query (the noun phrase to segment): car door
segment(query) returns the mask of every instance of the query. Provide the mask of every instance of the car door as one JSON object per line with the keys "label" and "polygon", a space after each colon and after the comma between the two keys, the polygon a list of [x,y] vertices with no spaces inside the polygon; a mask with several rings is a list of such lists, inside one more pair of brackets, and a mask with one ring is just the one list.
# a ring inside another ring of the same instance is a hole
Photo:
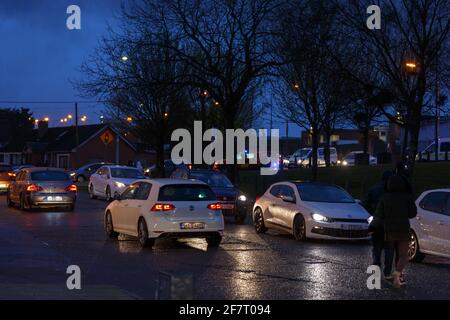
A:
{"label": "car door", "polygon": [[294,190],[292,186],[288,185],[282,185],[280,198],[281,202],[279,206],[279,210],[277,210],[277,218],[281,223],[285,227],[291,229],[293,224],[293,219],[295,215],[298,211],[297,207],[297,203],[298,199],[297,198]]}
{"label": "car door", "polygon": [[267,222],[276,224],[275,213],[280,202],[279,200],[280,194],[281,185],[275,185],[270,188],[270,189],[267,195],[267,199],[264,200],[267,204],[264,214],[264,218]]}
{"label": "car door", "polygon": [[94,194],[98,195],[100,193],[99,190],[99,184],[100,176],[103,170],[103,167],[100,167],[95,173],[91,175],[90,179],[89,179],[91,184],[93,188]]}
{"label": "car door", "polygon": [[96,187],[95,185],[96,191],[97,193],[102,196],[105,196],[107,183],[108,183],[108,175],[109,169],[106,167],[102,167],[98,172],[98,174],[96,178]]}
{"label": "car door", "polygon": [[436,253],[445,251],[445,237],[443,229],[445,229],[444,224],[446,220],[446,209],[449,193],[441,191],[433,191],[424,196],[424,197],[419,203],[418,215],[416,217],[420,229],[419,242],[422,250]]}
{"label": "car door", "polygon": [[[126,231],[126,233],[130,233],[131,227],[130,229],[128,218],[133,209],[132,202],[135,196],[136,192],[138,188],[138,183],[134,183],[136,184],[132,184],[125,189],[120,198],[120,200],[116,201],[114,211],[113,220],[116,227],[122,231]],[[133,232],[130,234],[134,234]]]}
{"label": "car door", "polygon": [[127,231],[132,232],[137,232],[138,219],[142,215],[144,211],[150,211],[148,200],[150,192],[152,187],[151,183],[143,182],[139,182],[132,185],[137,185],[135,192],[133,197],[126,200],[127,207],[126,208],[124,217],[124,227]]}

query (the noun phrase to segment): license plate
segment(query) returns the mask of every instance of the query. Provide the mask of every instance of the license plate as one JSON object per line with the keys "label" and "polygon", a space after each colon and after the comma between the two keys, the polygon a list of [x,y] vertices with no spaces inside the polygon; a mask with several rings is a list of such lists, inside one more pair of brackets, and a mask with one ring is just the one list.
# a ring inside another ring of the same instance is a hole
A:
{"label": "license plate", "polygon": [[234,204],[222,204],[222,209],[230,210],[234,209]]}
{"label": "license plate", "polygon": [[61,196],[48,196],[47,199],[47,201],[51,201],[58,202],[63,200]]}
{"label": "license plate", "polygon": [[367,229],[367,227],[360,225],[354,225],[346,224],[342,224],[341,227],[341,229],[346,230],[363,230]]}
{"label": "license plate", "polygon": [[181,223],[180,225],[180,229],[184,230],[197,229],[204,229],[206,224],[197,222],[194,223],[189,222],[185,223]]}

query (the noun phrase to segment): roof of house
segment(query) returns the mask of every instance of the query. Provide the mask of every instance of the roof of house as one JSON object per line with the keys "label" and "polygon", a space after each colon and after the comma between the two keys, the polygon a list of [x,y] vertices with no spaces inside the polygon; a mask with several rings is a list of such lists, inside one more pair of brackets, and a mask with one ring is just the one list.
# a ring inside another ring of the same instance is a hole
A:
{"label": "roof of house", "polygon": [[[33,153],[65,151],[70,152],[76,148],[76,131],[75,126],[70,126],[68,127],[52,127],[48,128],[43,136],[39,138],[39,130],[37,129],[33,130],[32,136],[27,139],[27,141],[19,141],[13,137],[11,141],[0,150],[2,152],[22,152],[25,148]],[[83,125],[78,127],[79,146],[86,142],[97,134],[101,133],[103,130],[108,129],[114,132],[116,131],[108,124],[96,124],[92,125]],[[123,137],[121,136],[122,139],[134,149],[136,149],[136,147]]]}

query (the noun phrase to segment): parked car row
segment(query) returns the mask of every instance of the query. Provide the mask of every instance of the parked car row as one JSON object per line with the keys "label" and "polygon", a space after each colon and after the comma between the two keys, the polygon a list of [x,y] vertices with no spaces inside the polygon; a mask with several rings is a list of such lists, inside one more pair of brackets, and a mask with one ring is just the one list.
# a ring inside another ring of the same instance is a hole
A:
{"label": "parked car row", "polygon": [[[282,162],[284,167],[290,168],[305,168],[311,166],[312,156],[312,148],[301,148],[288,157],[284,158]],[[355,159],[358,154],[362,154],[364,151],[353,151],[349,153],[344,157],[340,160],[338,159],[337,152],[336,148],[332,147],[330,149],[330,163],[333,167],[334,165],[349,166],[354,166],[356,163]],[[325,155],[325,151],[323,147],[319,147],[317,151],[318,166],[323,168],[326,164]],[[378,161],[376,157],[369,155],[369,165],[377,165]]]}

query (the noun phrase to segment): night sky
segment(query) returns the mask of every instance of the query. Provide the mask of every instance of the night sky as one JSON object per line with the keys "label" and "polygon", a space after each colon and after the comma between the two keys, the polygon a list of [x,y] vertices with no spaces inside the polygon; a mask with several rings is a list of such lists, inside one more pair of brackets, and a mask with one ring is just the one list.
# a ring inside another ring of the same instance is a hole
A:
{"label": "night sky", "polygon": [[[68,79],[75,80],[81,76],[77,70],[85,58],[94,51],[99,39],[106,33],[107,23],[114,27],[118,22],[116,17],[120,7],[120,0],[0,0],[0,43],[1,48],[0,67],[0,101],[65,101],[84,100],[74,88]],[[50,117],[50,125],[60,125],[59,120],[69,113],[73,114],[73,104],[51,104],[1,103],[0,107],[29,107],[37,118]],[[78,5],[81,9],[81,30],[68,30],[66,26],[67,7],[72,4]],[[103,106],[92,104],[81,104],[80,109],[80,115],[87,115],[90,123],[97,122]]]}
{"label": "night sky", "polygon": [[[37,101],[75,101],[86,100],[74,89],[70,80],[80,79],[82,75],[77,71],[87,56],[93,53],[101,37],[106,35],[108,24],[115,28],[120,24],[117,18],[122,0],[0,0],[0,107],[26,107],[32,110],[34,117],[41,119],[45,117],[50,117],[50,126],[61,126],[60,119],[65,117],[69,114],[74,115],[74,103],[42,104],[31,104],[22,102]],[[87,123],[97,123],[102,112],[103,105],[93,103],[79,104],[79,116],[86,115],[88,119]],[[78,5],[81,9],[81,30],[67,30],[66,21],[69,16],[66,12],[68,6],[73,4]],[[285,126],[274,116],[274,128],[280,128],[280,134],[285,136]],[[296,126],[290,125],[289,136],[298,136],[301,132]],[[263,120],[258,121],[257,127],[268,127],[268,116]],[[2,103],[6,101],[15,101],[15,103]]]}

